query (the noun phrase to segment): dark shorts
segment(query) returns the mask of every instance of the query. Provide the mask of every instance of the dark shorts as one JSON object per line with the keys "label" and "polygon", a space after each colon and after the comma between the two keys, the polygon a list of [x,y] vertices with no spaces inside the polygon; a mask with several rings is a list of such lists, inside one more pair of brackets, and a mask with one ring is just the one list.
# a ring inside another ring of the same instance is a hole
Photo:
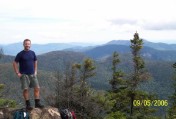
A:
{"label": "dark shorts", "polygon": [[20,77],[21,85],[21,87],[24,91],[24,89],[33,88],[40,88],[39,85],[37,77],[38,76],[32,75],[21,74],[23,75]]}

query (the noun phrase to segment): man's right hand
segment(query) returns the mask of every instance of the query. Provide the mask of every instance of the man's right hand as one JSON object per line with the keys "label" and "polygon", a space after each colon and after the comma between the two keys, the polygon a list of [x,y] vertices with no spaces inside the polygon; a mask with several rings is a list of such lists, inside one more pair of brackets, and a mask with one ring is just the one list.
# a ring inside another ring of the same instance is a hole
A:
{"label": "man's right hand", "polygon": [[20,79],[22,75],[21,73],[17,73],[17,75]]}

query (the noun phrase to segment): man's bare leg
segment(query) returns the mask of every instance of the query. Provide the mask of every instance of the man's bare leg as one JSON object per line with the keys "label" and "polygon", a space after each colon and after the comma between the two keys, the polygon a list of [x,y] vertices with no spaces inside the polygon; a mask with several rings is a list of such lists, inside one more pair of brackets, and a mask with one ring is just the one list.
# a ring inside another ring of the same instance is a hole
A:
{"label": "man's bare leg", "polygon": [[32,110],[32,108],[30,104],[29,96],[29,92],[28,89],[24,89],[23,92],[23,96],[25,100],[26,104],[26,109],[31,110]]}
{"label": "man's bare leg", "polygon": [[44,108],[44,106],[40,104],[40,88],[39,87],[35,87],[34,90],[35,103],[35,107],[38,108]]}

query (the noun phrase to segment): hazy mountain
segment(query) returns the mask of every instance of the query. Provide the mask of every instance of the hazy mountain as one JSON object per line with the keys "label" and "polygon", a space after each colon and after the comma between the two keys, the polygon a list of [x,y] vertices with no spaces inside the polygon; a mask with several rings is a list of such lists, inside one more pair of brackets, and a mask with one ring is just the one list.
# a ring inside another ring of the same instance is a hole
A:
{"label": "hazy mountain", "polygon": [[[35,51],[37,55],[45,53],[52,51],[62,50],[67,51],[85,52],[88,51],[87,54],[89,51],[90,50],[94,50],[98,47],[110,45],[115,45],[119,45],[119,49],[120,53],[122,51],[123,53],[123,50],[125,51],[128,49],[123,49],[123,48],[121,49],[122,46],[127,46],[129,50],[130,42],[130,40],[113,40],[107,43],[102,45],[98,45],[89,43],[58,43],[40,44],[32,44],[32,45],[31,49]],[[150,42],[146,40],[144,40],[144,46],[146,46],[154,49],[161,50],[176,50],[176,44],[157,43]],[[22,43],[12,43],[14,44],[4,45],[0,44],[0,47],[2,47],[6,55],[13,55],[13,56],[17,54],[17,53],[23,49]],[[109,52],[114,49],[113,48],[115,46],[112,46],[112,48],[107,48],[106,50],[111,50],[106,52]]]}
{"label": "hazy mountain", "polygon": [[81,47],[76,47],[68,48],[61,51],[71,51],[80,52],[84,52],[88,50],[90,50],[98,46],[91,46],[83,47],[79,46]]}
{"label": "hazy mountain", "polygon": [[113,45],[111,44],[120,45],[124,45],[129,46],[130,45],[130,41],[128,40],[113,40],[108,42],[104,45]]}
{"label": "hazy mountain", "polygon": [[[38,74],[41,86],[42,92],[48,91],[48,94],[52,92],[55,85],[55,81],[53,73],[59,71],[59,70],[63,72],[67,69],[67,67],[73,63],[81,63],[87,57],[91,57],[95,59],[100,59],[95,61],[96,69],[96,76],[89,82],[92,88],[100,90],[106,90],[110,88],[109,81],[111,78],[112,72],[111,70],[112,60],[111,56],[114,51],[117,51],[120,55],[121,62],[118,67],[121,70],[128,76],[133,69],[133,64],[131,56],[130,47],[123,45],[114,45],[109,44],[109,45],[98,46],[94,48],[81,53],[80,52],[64,51],[54,51],[42,54],[37,56],[38,58],[38,67],[39,71]],[[153,93],[158,95],[159,100],[165,99],[163,100],[168,100],[168,96],[169,96],[173,93],[172,84],[172,80],[173,72],[172,65],[175,61],[176,57],[176,51],[163,51],[144,46],[144,48],[141,53],[145,61],[146,68],[150,73],[152,77],[149,81],[145,82],[141,85],[140,89],[145,90],[153,94]],[[15,99],[19,101],[21,94],[19,91],[20,87],[19,80],[16,76],[13,70],[12,63],[14,56],[4,56],[0,61],[0,82],[9,86],[5,89],[9,92],[7,96],[9,98]],[[166,108],[165,106],[161,108]]]}
{"label": "hazy mountain", "polygon": [[[148,90],[151,92],[159,94],[160,97],[167,98],[167,96],[171,93],[166,93],[168,92],[172,92],[170,87],[168,86],[171,85],[172,73],[173,71],[171,66],[175,62],[174,60],[170,61],[163,60],[165,59],[163,58],[167,58],[167,52],[165,52],[157,50],[150,48],[145,48],[142,54],[151,54],[151,58],[144,56],[146,62],[146,66],[147,70],[152,74],[153,80],[152,80],[146,84],[144,82],[143,86],[144,85],[143,89]],[[113,50],[109,48],[114,48],[114,50],[121,49],[121,53],[120,57],[121,61],[119,68],[126,73],[130,72],[132,68],[132,61],[130,53],[130,51],[127,46],[112,45],[109,45],[105,46],[101,46],[99,51],[99,48],[96,48],[90,52],[95,59],[97,55],[96,55],[92,53],[97,53],[101,54],[97,58],[102,59],[105,57],[103,56],[107,56],[104,60],[97,60],[95,61],[96,69],[96,75],[94,78],[94,80],[90,81],[92,87],[96,88],[97,89],[106,89],[109,87],[108,82],[111,76],[111,57]],[[65,71],[67,67],[73,63],[81,63],[87,56],[85,54],[77,52],[65,51],[55,51],[47,53],[40,55],[38,55],[38,66],[40,77],[43,81],[43,87],[48,87],[48,84],[43,80],[43,76],[47,82],[50,81],[46,75],[48,75],[49,74],[45,72],[48,72]],[[12,82],[10,82],[11,87],[15,87],[16,83],[13,84],[13,82],[19,80],[15,78],[14,79],[15,75],[12,65],[12,61],[14,60],[14,56],[4,56],[0,61],[0,66],[2,71],[0,81],[7,84],[6,80],[12,81]],[[106,52],[110,50],[112,51],[110,52]],[[51,84],[49,85],[53,85],[55,84]],[[103,48],[106,47],[108,48]],[[105,49],[107,50],[102,50]],[[161,87],[163,88],[158,88]]]}
{"label": "hazy mountain", "polygon": [[122,45],[118,45],[112,44],[113,45],[108,44],[110,45],[105,45],[99,46],[89,50],[85,51],[84,53],[89,56],[95,59],[99,59],[108,57],[115,51],[117,51],[119,53],[129,53],[130,51],[130,50],[129,46]]}
{"label": "hazy mountain", "polygon": [[[59,70],[59,67],[64,67],[64,65],[67,65],[73,63],[79,63],[83,61],[87,56],[84,54],[79,52],[65,51],[54,51],[46,53],[39,55],[37,55],[38,62],[39,68],[40,70],[55,71]],[[4,63],[2,64],[8,63],[12,63],[15,57],[16,56],[4,55],[2,59],[0,59],[0,63]]]}
{"label": "hazy mountain", "polygon": [[[113,52],[116,51],[120,54],[131,54],[131,51],[129,46],[125,45],[109,44],[105,45],[99,46],[89,50],[85,51],[84,53],[89,56],[95,59],[99,59],[106,58],[112,55]],[[145,45],[141,52],[141,54],[145,59],[156,60],[171,61],[175,61],[176,59],[176,50],[159,50],[146,46]],[[120,43],[125,43],[125,41],[124,41]]]}
{"label": "hazy mountain", "polygon": [[[84,48],[82,47],[87,47],[92,45],[96,45],[95,44],[81,43],[50,43],[48,44],[32,44],[31,50],[34,50],[35,51],[37,55],[45,53],[52,51],[54,51],[66,49],[72,48],[77,49],[83,48],[82,49]],[[4,54],[9,55],[15,55],[22,50],[23,50],[23,46],[22,43],[12,43],[14,44],[4,45],[0,45],[1,48],[2,46],[4,53]],[[71,50],[73,49],[69,49]]]}
{"label": "hazy mountain", "polygon": [[73,63],[79,63],[83,61],[87,56],[82,53],[78,52],[66,51],[54,51],[40,55],[38,55],[38,64],[40,69],[43,70],[56,71],[60,70],[64,70],[67,66],[72,64]]}
{"label": "hazy mountain", "polygon": [[[176,50],[176,44],[172,44],[160,43],[156,43],[145,40],[144,41],[144,46],[150,47],[155,49],[162,50]],[[129,46],[130,44],[130,40],[113,40],[105,44],[109,44],[124,45]]]}

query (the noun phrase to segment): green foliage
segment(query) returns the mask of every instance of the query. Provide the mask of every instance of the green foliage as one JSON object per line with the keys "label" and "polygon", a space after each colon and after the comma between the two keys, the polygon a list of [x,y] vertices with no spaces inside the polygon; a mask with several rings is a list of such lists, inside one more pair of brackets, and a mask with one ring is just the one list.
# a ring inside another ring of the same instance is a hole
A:
{"label": "green foliage", "polygon": [[152,100],[156,98],[156,97],[147,93],[143,91],[138,90],[138,86],[139,87],[141,82],[150,78],[150,75],[144,69],[145,65],[143,60],[141,56],[140,55],[140,51],[142,48],[143,43],[142,39],[139,38],[138,33],[135,33],[134,38],[131,42],[131,46],[133,58],[133,62],[134,66],[132,72],[133,72],[131,76],[128,80],[125,80],[125,75],[122,71],[117,69],[117,65],[119,65],[120,61],[117,52],[113,52],[112,63],[112,78],[109,83],[110,83],[112,88],[106,95],[106,100],[108,100],[109,101],[105,101],[107,105],[105,109],[107,113],[106,118],[109,119],[136,119],[145,119],[158,118],[153,115],[154,114],[156,110],[147,106],[142,106],[144,105],[137,106],[133,104],[134,100]]}
{"label": "green foliage", "polygon": [[172,95],[171,97],[170,95],[171,102],[171,106],[168,110],[168,115],[169,117],[167,118],[171,119],[175,119],[176,117],[176,73],[175,75],[176,71],[176,63],[175,63],[171,66],[173,67],[175,71],[174,72],[173,80],[174,80],[173,84],[174,92]]}
{"label": "green foliage", "polygon": [[139,37],[138,33],[135,33],[134,36],[133,40],[131,40],[131,46],[130,46],[132,50],[133,57],[134,67],[135,71],[139,71],[140,69],[144,68],[144,62],[140,55],[140,50],[142,49],[143,45],[143,40],[139,38]]}
{"label": "green foliage", "polygon": [[92,60],[88,58],[86,59],[85,59],[82,65],[82,69],[80,69],[81,73],[82,73],[81,80],[85,81],[87,79],[95,75],[96,74],[94,70],[96,69],[96,68],[93,63],[93,60]]}
{"label": "green foliage", "polygon": [[[0,84],[0,107],[16,107],[16,102],[14,100],[10,100],[1,98],[2,96],[2,94],[1,93],[5,86],[4,84]],[[1,59],[3,55],[3,51],[1,48],[0,50],[0,59]],[[1,78],[2,78],[2,77],[1,76]]]}
{"label": "green foliage", "polygon": [[0,93],[4,87],[4,84],[0,84]]}
{"label": "green foliage", "polygon": [[142,91],[138,91],[137,89],[140,84],[143,80],[148,78],[149,80],[149,75],[148,73],[144,71],[145,64],[144,61],[140,55],[140,50],[142,49],[143,45],[143,40],[139,38],[139,37],[138,33],[135,33],[134,36],[133,40],[131,40],[131,46],[130,46],[132,50],[134,66],[134,72],[131,77],[128,83],[129,83],[129,92],[128,96],[130,97],[130,113],[129,117],[134,118],[145,118],[154,112],[154,110],[149,107],[145,106],[141,106],[135,107],[133,104],[134,100],[147,100],[147,99],[151,100],[151,96]]}
{"label": "green foliage", "polygon": [[95,74],[95,67],[92,59],[85,59],[82,64],[79,64],[75,63],[65,69],[64,74],[59,72],[58,73],[56,77],[57,79],[56,87],[55,92],[57,92],[52,95],[49,95],[47,101],[48,102],[52,105],[58,107],[58,108],[62,108],[64,107],[69,108],[73,110],[77,113],[77,117],[83,118],[86,119],[100,119],[101,115],[100,117],[99,113],[102,109],[101,108],[98,104],[98,99],[96,98],[95,97],[94,91],[92,90],[91,89],[88,82],[86,81],[91,80],[91,79]]}
{"label": "green foliage", "polygon": [[109,105],[109,110],[108,108],[106,109],[107,113],[106,119],[114,119],[125,118],[125,112],[128,111],[128,105],[129,99],[127,95],[127,92],[126,87],[127,89],[127,84],[125,80],[123,79],[124,75],[124,73],[120,70],[117,69],[117,66],[120,62],[119,56],[117,52],[114,52],[112,58],[112,78],[109,82],[112,88],[106,95],[107,100],[109,100],[107,104]]}
{"label": "green foliage", "polygon": [[176,106],[172,105],[168,110],[168,115],[167,119],[175,119],[176,117]]}
{"label": "green foliage", "polygon": [[5,86],[3,85],[5,84],[0,84],[0,97],[1,99],[2,95],[1,93]]}
{"label": "green foliage", "polygon": [[130,45],[131,49],[133,49],[132,53],[134,54],[132,55],[138,55],[138,52],[142,49],[143,45],[143,40],[139,38],[139,36],[137,32],[134,34],[134,36],[133,40],[129,40],[131,41],[131,47]]}
{"label": "green foliage", "polygon": [[4,49],[0,48],[0,60],[2,58],[4,53],[3,54],[3,50]]}
{"label": "green foliage", "polygon": [[[2,98],[0,98],[0,105],[1,109],[3,107],[14,107],[12,108],[16,107],[16,102],[13,100],[6,99]],[[4,87],[4,84],[0,84],[0,92],[4,89],[5,85]],[[0,94],[1,96],[0,97],[2,97],[2,95]]]}
{"label": "green foliage", "polygon": [[140,81],[141,80],[140,75],[142,71],[142,70],[144,67],[144,62],[140,55],[140,51],[142,47],[143,43],[143,40],[139,38],[138,33],[135,33],[134,36],[133,40],[131,40],[131,47],[133,56],[134,68],[134,72],[131,79],[132,80],[131,84],[132,83],[131,87],[132,85],[131,89],[134,90],[137,88],[138,84]]}
{"label": "green foliage", "polygon": [[129,79],[129,80],[122,79],[124,78],[124,73],[121,72],[123,71],[117,70],[117,65],[118,65],[120,61],[117,53],[115,52],[114,52],[112,60],[112,71],[113,73],[112,78],[110,81],[111,87],[112,85],[112,90],[109,91],[106,96],[107,100],[110,100],[110,102],[108,103],[111,108],[107,109],[107,114],[108,114],[106,118],[118,118],[137,119],[135,118],[141,119],[151,117],[149,118],[153,118],[156,117],[152,115],[155,111],[155,110],[147,106],[141,106],[143,105],[138,106],[134,106],[133,102],[135,101],[133,100],[150,100],[154,99],[154,97],[143,91],[141,91],[137,90],[141,82],[149,78],[149,74],[144,70],[145,65],[143,60],[140,55],[140,51],[142,48],[143,43],[142,39],[139,38],[138,33],[135,33],[133,40],[131,40],[131,47],[132,51],[134,68],[133,73]]}
{"label": "green foliage", "polygon": [[126,119],[126,115],[123,113],[119,111],[115,112],[112,112],[103,119]]}
{"label": "green foliage", "polygon": [[113,74],[111,75],[113,75],[111,80],[109,81],[110,85],[111,83],[112,91],[117,91],[121,88],[123,88],[126,82],[123,80],[124,73],[120,70],[117,70],[117,66],[120,62],[119,56],[117,52],[115,52],[113,53],[112,62],[112,70]]}
{"label": "green foliage", "polygon": [[54,51],[52,52],[51,52],[41,55],[38,56],[38,65],[40,69],[40,70],[49,71],[54,71],[54,72],[59,70],[60,71],[64,71],[68,64],[70,66],[72,64],[76,62],[78,63],[82,62],[83,59],[85,59],[85,55],[81,53],[77,52],[65,51]]}
{"label": "green foliage", "polygon": [[1,109],[3,107],[10,107],[15,108],[16,106],[16,102],[13,100],[4,99],[0,98],[0,105]]}
{"label": "green foliage", "polygon": [[[82,53],[56,51],[38,56],[39,64],[39,69],[38,77],[41,87],[41,98],[45,97],[44,96],[43,91],[47,92],[46,96],[50,96],[50,99],[53,98],[53,100],[47,100],[54,105],[55,103],[55,98],[59,103],[60,107],[65,106],[70,108],[75,107],[76,112],[80,112],[76,110],[81,109],[80,96],[80,81],[81,71],[83,68],[81,61],[85,58]],[[151,93],[155,93],[159,95],[158,99],[163,99],[168,100],[167,96],[173,94],[173,90],[172,85],[174,80],[170,80],[173,72],[173,69],[170,69],[174,59],[173,52],[159,51],[149,49],[144,47],[144,49],[141,53],[142,58],[145,58],[145,66],[149,71],[152,76],[152,80],[145,82],[149,76],[142,73],[146,70],[142,70],[139,74],[140,77],[137,79],[141,79],[136,89],[137,91],[142,90],[149,91],[149,95]],[[111,85],[109,85],[109,80],[113,79],[112,72],[112,57],[101,58],[104,54],[103,53],[95,63],[96,69],[96,75],[87,79],[86,80],[86,86],[88,90],[83,92],[88,92],[87,95],[92,98],[85,101],[86,104],[88,100],[93,103],[93,102],[97,102],[91,108],[97,108],[96,105],[101,105],[101,108],[105,109],[96,109],[103,112],[103,116],[112,112],[111,109],[115,110],[115,108],[119,109],[127,109],[125,110],[117,110],[121,113],[128,112],[124,114],[129,114],[129,104],[130,100],[128,91],[124,90],[117,94],[108,94],[108,98],[106,98],[105,94],[94,94],[93,98],[91,97],[94,92],[90,87],[95,89],[102,90],[107,90],[111,89]],[[0,82],[8,84],[9,88],[5,87],[3,91],[8,92],[3,96],[6,98],[14,99],[19,102],[23,102],[23,98],[21,97],[20,80],[16,76],[13,71],[11,63],[15,58],[12,56],[4,56],[1,61],[0,68]],[[119,54],[120,58],[119,57],[120,62],[119,63],[116,71],[124,72],[125,76],[120,79],[127,79],[130,73],[133,73],[134,69],[134,63],[131,59],[132,54],[126,53],[128,54]],[[114,51],[122,51],[127,50],[128,53],[130,48],[114,45],[112,50],[112,45],[109,45],[108,53],[106,53],[106,57],[107,56]],[[52,75],[59,69],[60,71],[59,75],[62,75],[60,79],[56,81],[56,77]],[[167,107],[160,107],[163,109],[158,114],[159,116],[164,115],[165,111]],[[67,65],[71,66],[74,62],[81,63],[79,64],[73,64],[73,71],[71,67],[66,71]],[[99,53],[94,56],[99,56],[101,52],[105,53],[104,50],[106,50],[103,46]],[[137,96],[136,99],[150,99],[146,97]],[[55,85],[59,85],[61,90],[55,90]],[[136,58],[136,62],[142,63],[140,59]],[[142,65],[138,65],[139,69],[143,67]],[[150,57],[143,56],[147,53]],[[119,77],[116,73],[113,77]],[[117,103],[117,107],[113,106]],[[90,105],[88,110],[91,110]],[[68,63],[69,60],[72,63]],[[116,83],[118,84],[123,82],[119,81],[120,83]],[[66,81],[68,85],[65,85]],[[139,92],[133,92],[138,94]],[[168,104],[171,104],[170,100]],[[126,106],[128,108],[122,108]],[[139,109],[138,107],[134,110]],[[151,119],[153,118],[148,115]],[[70,102],[72,101],[77,103]]]}

